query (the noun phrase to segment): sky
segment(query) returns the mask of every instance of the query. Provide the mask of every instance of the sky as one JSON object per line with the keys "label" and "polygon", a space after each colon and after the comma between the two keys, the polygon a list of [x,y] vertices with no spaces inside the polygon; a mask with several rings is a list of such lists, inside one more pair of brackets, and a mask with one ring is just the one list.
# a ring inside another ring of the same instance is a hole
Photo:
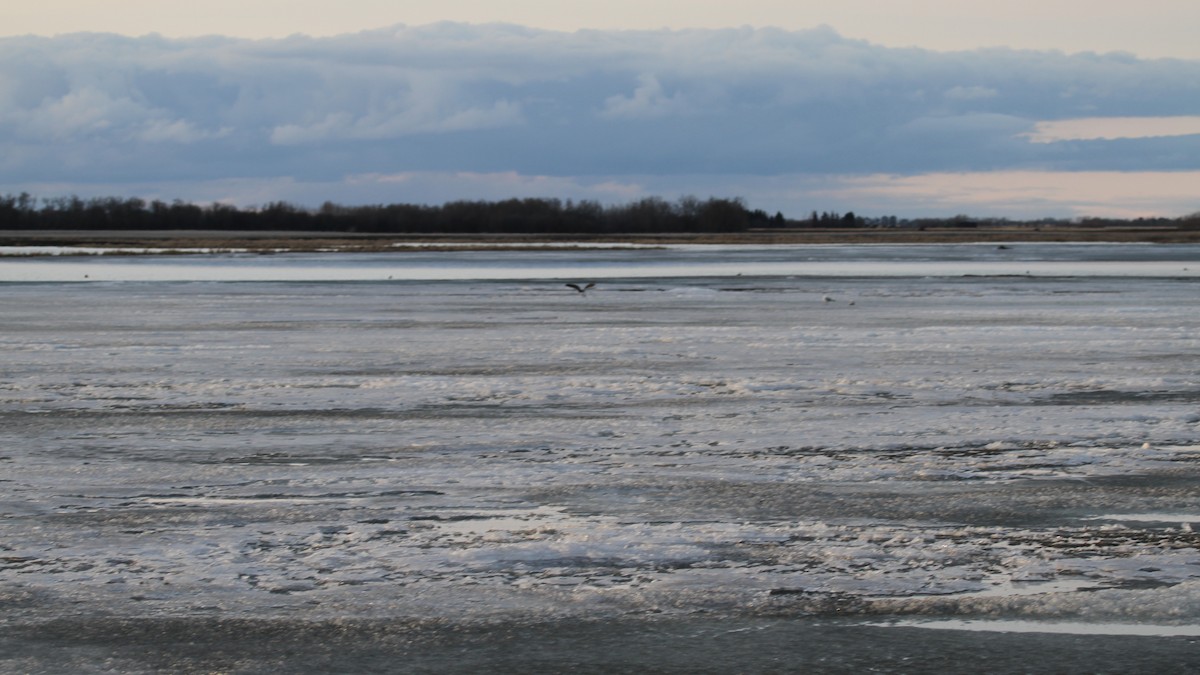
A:
{"label": "sky", "polygon": [[0,33],[0,194],[120,196],[253,206],[281,200],[303,205],[413,202],[540,197],[622,203],[648,196],[742,197],[752,207],[800,218],[813,210],[854,211],[862,215],[1048,217],[1182,215],[1200,211],[1200,26],[1200,3],[1160,0],[1131,3],[1055,0],[984,3],[944,0],[806,2],[763,0],[732,2],[658,0],[556,3],[529,0],[429,2],[265,0],[191,2],[46,0],[8,9]]}

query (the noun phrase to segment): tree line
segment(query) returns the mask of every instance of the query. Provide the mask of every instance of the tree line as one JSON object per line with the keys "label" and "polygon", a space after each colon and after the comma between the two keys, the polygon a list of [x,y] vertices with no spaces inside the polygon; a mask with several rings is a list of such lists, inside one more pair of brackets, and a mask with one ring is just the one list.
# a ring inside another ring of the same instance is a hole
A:
{"label": "tree line", "polygon": [[83,199],[75,196],[39,199],[26,194],[0,196],[0,230],[187,230],[352,232],[375,233],[453,233],[472,234],[495,233],[711,233],[744,231],[752,228],[788,226],[781,212],[772,217],[763,211],[748,209],[741,198],[681,198],[673,203],[653,196],[620,205],[603,205],[598,202],[535,198],[494,201],[454,201],[438,206],[407,204],[346,206],[328,202],[313,210],[278,200],[261,207],[242,208],[220,203],[202,206],[177,200],[169,202],[113,197]]}
{"label": "tree line", "polygon": [[742,198],[711,198],[704,200],[689,196],[671,202],[658,197],[648,197],[623,204],[605,205],[595,201],[542,198],[509,199],[498,201],[453,201],[441,205],[397,204],[348,206],[327,202],[315,209],[278,201],[259,207],[240,208],[224,203],[201,205],[175,200],[171,202],[115,197],[82,198],[75,196],[37,199],[27,193],[0,195],[0,230],[192,230],[293,232],[349,232],[394,234],[585,234],[728,233],[771,228],[958,228],[1024,226],[1141,227],[1147,226],[1200,229],[1200,212],[1179,218],[1139,218],[1130,220],[1109,218],[1016,220],[968,217],[900,219],[894,216],[864,217],[854,213],[816,212],[797,220],[748,208]]}

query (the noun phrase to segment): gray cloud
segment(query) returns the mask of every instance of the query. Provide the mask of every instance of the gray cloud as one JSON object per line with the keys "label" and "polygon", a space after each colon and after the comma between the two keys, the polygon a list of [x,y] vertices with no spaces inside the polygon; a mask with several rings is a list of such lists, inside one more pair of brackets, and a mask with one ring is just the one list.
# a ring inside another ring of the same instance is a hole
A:
{"label": "gray cloud", "polygon": [[5,183],[221,180],[232,177],[287,177],[302,181],[333,181],[352,175],[410,172],[511,172],[545,176],[863,174],[995,170],[1018,168],[1131,170],[1200,168],[1200,137],[1034,143],[1026,136],[1038,121],[1101,116],[1157,116],[1195,114],[1200,94],[1200,61],[1139,60],[1126,54],[1067,54],[996,49],[949,53],[887,48],[842,37],[829,28],[792,32],[772,29],[550,32],[505,25],[435,24],[316,39],[300,36],[277,40],[131,38],[98,34],[0,39],[0,180]]}

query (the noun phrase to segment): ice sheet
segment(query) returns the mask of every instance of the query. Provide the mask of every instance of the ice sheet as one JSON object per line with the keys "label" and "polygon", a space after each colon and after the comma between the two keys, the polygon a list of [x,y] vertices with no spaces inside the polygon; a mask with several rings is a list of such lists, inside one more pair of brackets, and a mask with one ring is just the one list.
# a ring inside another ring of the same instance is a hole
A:
{"label": "ice sheet", "polygon": [[[514,615],[565,618],[645,615],[974,617],[1193,626],[1200,622],[1200,540],[1191,528],[1200,445],[1200,293],[1191,277],[670,277],[615,278],[582,295],[543,275],[554,264],[516,280],[8,284],[0,298],[0,601],[8,622],[83,613],[122,617],[393,617],[465,620]],[[607,266],[648,252],[597,252]],[[453,254],[476,266],[480,252]]]}
{"label": "ice sheet", "polygon": [[[74,257],[11,257],[23,253],[62,254],[66,248],[28,250],[16,248],[0,249],[0,282],[143,281],[416,281],[556,279],[659,279],[784,276],[832,278],[859,277],[961,277],[965,276],[1058,277],[1145,277],[1194,278],[1200,275],[1200,245],[1092,244],[824,245],[680,245],[648,248],[614,247],[602,243],[598,249],[451,251],[400,250],[382,253],[258,254],[232,252],[166,258],[150,255],[110,255]],[[99,249],[78,249],[94,253]]]}

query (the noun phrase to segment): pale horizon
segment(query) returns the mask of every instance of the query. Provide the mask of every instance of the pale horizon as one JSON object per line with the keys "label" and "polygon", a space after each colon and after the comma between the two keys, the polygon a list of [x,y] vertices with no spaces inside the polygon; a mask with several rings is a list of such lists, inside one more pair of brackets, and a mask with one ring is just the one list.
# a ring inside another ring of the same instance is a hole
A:
{"label": "pale horizon", "polygon": [[901,8],[856,0],[818,9],[768,0],[729,3],[659,1],[558,4],[518,1],[501,6],[481,2],[407,3],[350,0],[334,9],[323,3],[252,0],[236,3],[124,2],[113,5],[56,0],[12,9],[0,31],[0,70],[0,194],[123,196],[248,206],[272,201],[366,203],[543,197],[621,202],[648,196],[743,197],[751,207],[797,216],[817,209],[904,216],[971,214],[983,217],[1180,216],[1200,211],[1200,49],[1193,35],[1200,8],[1153,0],[1137,5],[1050,0],[981,8],[947,0],[922,0]]}
{"label": "pale horizon", "polygon": [[173,0],[133,0],[104,4],[81,0],[50,0],[8,8],[0,36],[38,35],[51,36],[82,32],[107,32],[134,37],[155,34],[173,38],[217,35],[255,39],[301,35],[329,37],[401,25],[420,26],[443,22],[512,24],[553,31],[607,30],[712,29],[746,27],[803,30],[830,25],[847,36],[891,47],[913,47],[941,51],[1001,48],[1107,53],[1126,52],[1145,58],[1200,59],[1200,45],[1194,38],[1194,27],[1200,24],[1200,6],[1186,6],[1174,0],[1147,0],[1137,4],[1075,0],[1015,0],[991,7],[957,0],[913,0],[900,6],[868,0],[850,0],[813,7],[780,0],[746,0],[737,4],[702,0],[584,0],[566,5],[535,0],[514,0],[501,4],[480,0],[446,0],[435,4],[407,1],[347,0],[334,7],[317,0],[215,0],[202,4]]}

